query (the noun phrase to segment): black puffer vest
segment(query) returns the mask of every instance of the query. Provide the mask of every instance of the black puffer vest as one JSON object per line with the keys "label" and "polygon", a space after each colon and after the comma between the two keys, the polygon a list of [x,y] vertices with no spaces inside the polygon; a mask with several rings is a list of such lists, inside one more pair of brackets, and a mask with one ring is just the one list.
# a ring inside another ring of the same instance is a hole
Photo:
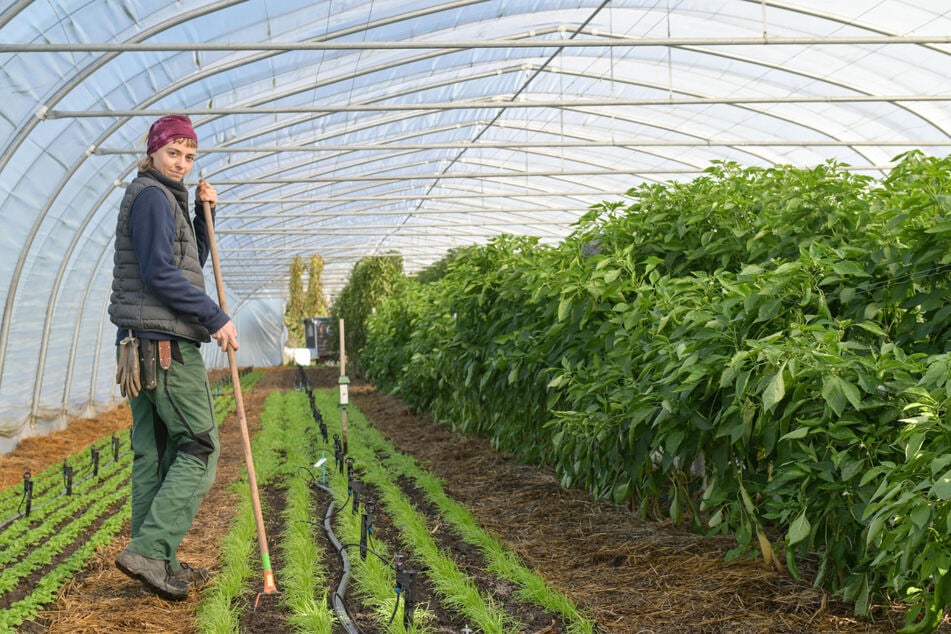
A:
{"label": "black puffer vest", "polygon": [[193,226],[187,213],[187,191],[183,186],[162,176],[154,170],[140,173],[129,185],[121,202],[116,231],[113,279],[109,310],[110,319],[117,326],[134,330],[159,332],[199,342],[210,341],[209,333],[196,317],[178,312],[168,307],[148,289],[141,278],[139,264],[135,256],[129,229],[132,205],[136,197],[147,187],[159,187],[167,196],[171,212],[175,217],[175,241],[173,247],[174,263],[190,283],[204,291],[204,277],[198,257],[198,249]]}

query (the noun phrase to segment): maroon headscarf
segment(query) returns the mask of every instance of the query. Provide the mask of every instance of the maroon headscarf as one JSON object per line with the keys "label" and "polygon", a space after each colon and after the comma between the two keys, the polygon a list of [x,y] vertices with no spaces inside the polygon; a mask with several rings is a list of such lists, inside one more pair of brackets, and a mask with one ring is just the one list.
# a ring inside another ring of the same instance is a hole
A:
{"label": "maroon headscarf", "polygon": [[167,144],[176,140],[184,138],[192,139],[197,143],[197,136],[191,124],[189,117],[184,115],[168,115],[160,118],[153,123],[149,130],[147,152],[150,155]]}

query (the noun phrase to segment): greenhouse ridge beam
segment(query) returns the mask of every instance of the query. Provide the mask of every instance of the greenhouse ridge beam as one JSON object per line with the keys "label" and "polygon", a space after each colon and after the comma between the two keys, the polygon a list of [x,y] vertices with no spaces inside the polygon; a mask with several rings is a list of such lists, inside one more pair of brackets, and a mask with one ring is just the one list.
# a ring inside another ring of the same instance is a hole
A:
{"label": "greenhouse ridge beam", "polygon": [[[942,141],[910,139],[906,140],[874,141],[866,139],[844,140],[743,140],[701,139],[677,141],[666,141],[646,139],[630,139],[548,142],[480,142],[391,143],[345,145],[341,144],[317,144],[306,146],[295,145],[283,146],[268,145],[256,146],[212,146],[199,148],[200,155],[216,153],[289,152],[329,152],[451,149],[482,149],[563,148],[607,147],[733,147],[737,146],[764,147],[906,147],[932,147],[951,146],[951,138]],[[142,149],[104,148],[95,148],[93,155],[138,155],[142,153]]]}
{"label": "greenhouse ridge beam", "polygon": [[[425,225],[417,225],[404,223],[390,224],[372,224],[361,222],[357,225],[351,226],[317,226],[311,229],[293,228],[250,228],[218,229],[215,233],[219,235],[351,235],[356,231],[358,236],[369,230],[404,230],[411,229],[425,231],[417,235],[424,237],[431,234],[426,231],[431,228],[457,228],[461,230],[465,229],[495,227],[539,227],[562,226],[564,222],[495,220],[496,221],[482,221],[464,225],[454,222],[435,222],[427,221]],[[317,220],[322,219],[323,215],[313,215],[312,219]],[[415,212],[407,212],[401,215],[415,216]],[[282,217],[276,214],[273,219],[278,220]],[[370,213],[356,216],[374,215]],[[374,233],[369,233],[365,235],[377,235]]]}
{"label": "greenhouse ridge beam", "polygon": [[[243,261],[257,261],[274,262],[274,255],[264,255],[259,257],[249,256],[248,253],[277,254],[286,253],[289,258],[299,255],[295,252],[305,249],[303,247],[292,249],[285,247],[250,247],[246,248],[223,248],[218,250],[222,255],[231,253],[239,255]],[[340,251],[364,253],[381,256],[394,254],[386,252],[391,247],[381,247],[377,245],[364,245],[360,246],[346,245],[325,246],[313,247],[313,254],[319,254],[323,252],[333,252]],[[428,247],[418,246],[404,246],[398,247],[400,251],[399,255],[405,255],[409,253],[418,253],[424,255],[432,254],[432,250]],[[309,257],[310,253],[306,256],[299,254],[303,257]]]}
{"label": "greenhouse ridge beam", "polygon": [[[377,245],[364,245],[360,246],[345,245],[315,247],[314,253],[302,254],[294,252],[304,249],[291,249],[284,247],[260,247],[238,248],[226,248],[220,249],[220,253],[225,254],[231,253],[239,255],[243,261],[256,262],[263,262],[274,264],[275,260],[272,253],[286,253],[289,258],[299,255],[306,257],[323,252],[346,251],[353,251],[381,256],[388,255],[431,255],[432,251],[428,247],[422,246],[408,246],[400,247],[400,254],[388,253],[387,248],[383,248]],[[258,256],[252,255],[257,253],[266,254]]]}
{"label": "greenhouse ridge beam", "polygon": [[[470,215],[503,213],[508,214],[523,214],[570,213],[579,211],[577,207],[542,207],[501,209],[497,207],[492,208],[466,207],[465,208],[427,209],[387,209],[357,212],[347,211],[332,211],[316,210],[312,212],[296,212],[284,213],[277,211],[270,213],[241,213],[227,214],[220,211],[216,214],[216,222],[227,220],[293,219],[304,218],[315,220],[334,218],[393,215]],[[219,208],[227,203],[225,201],[218,201]]]}
{"label": "greenhouse ridge beam", "polygon": [[505,109],[612,107],[687,105],[807,104],[898,102],[938,102],[951,101],[951,95],[894,94],[883,95],[796,96],[792,97],[762,96],[740,97],[696,97],[577,99],[526,101],[510,101],[508,95],[501,95],[497,98],[483,101],[433,102],[409,104],[405,103],[295,106],[217,107],[194,109],[166,109],[84,110],[80,111],[39,109],[36,116],[41,119],[88,118],[107,118],[182,114],[194,117],[209,115],[312,114],[322,113],[363,112],[469,110],[505,108]]}
{"label": "greenhouse ridge beam", "polygon": [[[377,195],[369,194],[365,196],[335,196],[331,195],[310,197],[267,198],[219,199],[218,205],[250,205],[292,203],[353,202],[400,202],[424,200],[459,200],[460,194],[429,194]],[[575,197],[602,196],[606,194],[602,188],[584,191],[521,192],[471,192],[467,191],[462,194],[469,198],[521,198],[552,197]],[[215,184],[220,183],[215,179]]]}
{"label": "greenhouse ridge beam", "polygon": [[[216,230],[217,235],[264,235],[287,236],[315,236],[380,237],[379,229],[407,234],[407,239],[421,241],[433,237],[450,237],[457,236],[469,238],[478,237],[491,237],[508,232],[495,230],[480,230],[484,227],[491,226],[509,227],[526,225],[526,223],[512,222],[510,223],[501,223],[470,225],[464,225],[449,223],[437,226],[443,229],[454,228],[453,232],[441,231],[418,231],[435,225],[428,224],[424,225],[359,225],[351,227],[324,227],[311,229],[293,228],[280,228]],[[547,223],[533,223],[533,226],[562,226],[557,224]]]}
{"label": "greenhouse ridge beam", "polygon": [[[458,50],[504,48],[554,48],[680,47],[725,46],[842,46],[905,44],[951,44],[951,36],[919,36],[872,35],[847,37],[757,37],[735,38],[648,38],[608,37],[604,38],[551,40],[535,39],[444,40],[345,41],[261,42],[79,43],[0,44],[0,53],[25,53],[190,52],[282,51],[373,50]],[[533,32],[523,34],[531,37]]]}
{"label": "greenhouse ridge beam", "polygon": [[[359,176],[284,178],[268,178],[254,179],[256,184],[297,184],[304,183],[368,181],[418,180],[425,179],[479,179],[541,177],[606,176],[612,176],[620,174],[643,175],[699,174],[705,171],[706,167],[688,168],[663,168],[641,169],[634,167],[628,167],[624,169],[608,170],[552,170],[513,172],[487,172],[429,173]],[[888,170],[892,168],[892,164],[877,164],[875,165],[860,165],[844,166],[841,168],[852,171],[875,170]],[[215,185],[248,185],[247,180],[214,179]]]}

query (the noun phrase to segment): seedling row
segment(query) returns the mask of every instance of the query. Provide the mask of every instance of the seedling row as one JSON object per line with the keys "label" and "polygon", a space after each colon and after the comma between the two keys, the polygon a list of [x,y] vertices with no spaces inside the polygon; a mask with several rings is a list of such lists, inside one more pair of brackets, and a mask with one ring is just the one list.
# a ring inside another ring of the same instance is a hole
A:
{"label": "seedling row", "polygon": [[22,487],[12,487],[0,492],[0,510],[4,515],[0,530],[0,615],[0,631],[12,630],[25,621],[34,618],[41,607],[55,599],[59,590],[93,555],[98,547],[111,541],[119,531],[129,514],[128,504],[131,451],[127,448],[122,451],[117,435],[91,445],[88,459],[81,453],[48,468],[35,476],[26,471]]}
{"label": "seedling row", "polygon": [[[255,562],[254,527],[247,498],[241,502],[235,525],[225,539],[223,569],[200,609],[199,626],[202,631],[221,631],[396,632],[476,631],[491,632],[529,631],[526,615],[560,632],[595,632],[594,624],[564,595],[556,591],[523,564],[515,554],[479,527],[471,515],[445,493],[439,481],[397,450],[354,408],[348,409],[348,430],[344,431],[335,392],[311,390],[305,385],[295,392],[274,392],[268,399],[254,443],[255,466],[265,513],[276,530],[268,532],[273,554],[279,552],[280,563],[274,566],[281,597],[251,597],[261,589]],[[243,498],[249,497],[245,481],[235,490]],[[473,561],[482,568],[476,575]]]}

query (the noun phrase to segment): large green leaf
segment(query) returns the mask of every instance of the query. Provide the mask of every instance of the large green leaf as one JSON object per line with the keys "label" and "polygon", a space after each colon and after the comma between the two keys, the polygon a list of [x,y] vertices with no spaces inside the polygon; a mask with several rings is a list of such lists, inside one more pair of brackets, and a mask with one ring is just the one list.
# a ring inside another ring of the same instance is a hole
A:
{"label": "large green leaf", "polygon": [[791,546],[801,542],[809,536],[812,529],[811,525],[806,516],[805,508],[796,519],[791,523],[787,533],[788,543]]}
{"label": "large green leaf", "polygon": [[785,385],[783,375],[785,364],[783,364],[768,383],[762,394],[762,402],[764,410],[770,410],[785,397]]}
{"label": "large green leaf", "polygon": [[809,432],[809,428],[805,426],[800,426],[787,433],[780,438],[780,440],[791,440],[804,438]]}
{"label": "large green leaf", "polygon": [[823,376],[822,396],[837,415],[841,415],[845,408],[846,403],[851,404],[854,409],[858,410],[862,407],[861,393],[856,386],[837,375],[833,374],[827,374]]}
{"label": "large green leaf", "polygon": [[932,492],[938,499],[943,500],[951,499],[951,469],[933,481]]}

